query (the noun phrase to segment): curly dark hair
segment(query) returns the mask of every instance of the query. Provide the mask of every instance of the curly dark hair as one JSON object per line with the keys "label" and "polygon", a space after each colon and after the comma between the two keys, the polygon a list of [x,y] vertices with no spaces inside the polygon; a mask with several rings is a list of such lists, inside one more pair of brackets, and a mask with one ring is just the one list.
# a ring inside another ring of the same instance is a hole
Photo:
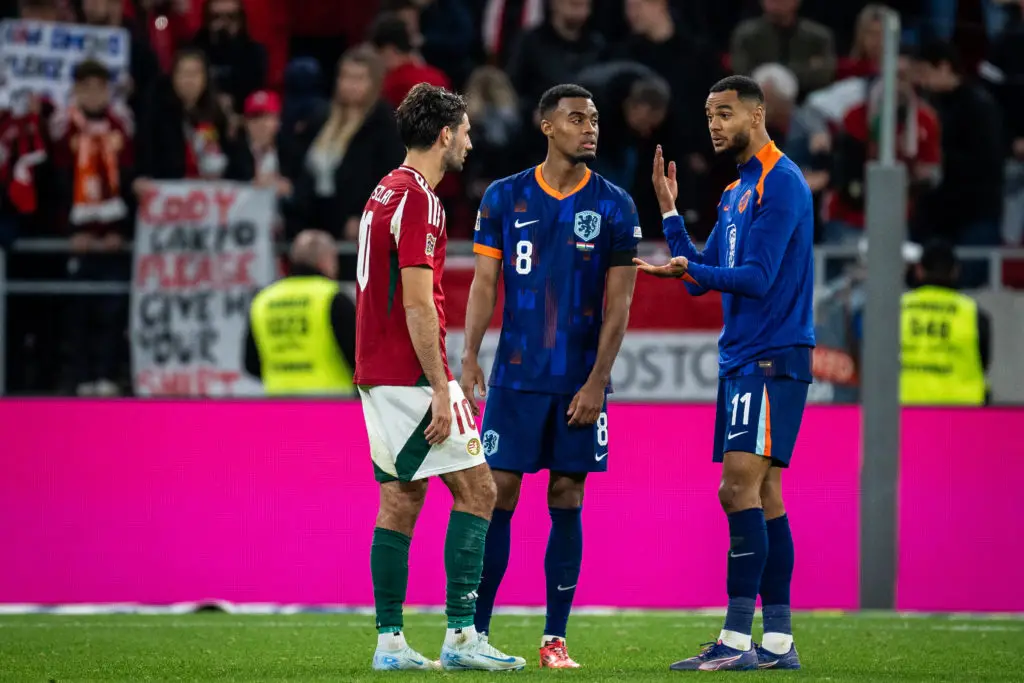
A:
{"label": "curly dark hair", "polygon": [[423,150],[432,147],[443,129],[448,127],[454,130],[462,122],[467,106],[464,98],[441,87],[420,83],[413,87],[399,106],[396,112],[396,118],[401,138],[406,148]]}

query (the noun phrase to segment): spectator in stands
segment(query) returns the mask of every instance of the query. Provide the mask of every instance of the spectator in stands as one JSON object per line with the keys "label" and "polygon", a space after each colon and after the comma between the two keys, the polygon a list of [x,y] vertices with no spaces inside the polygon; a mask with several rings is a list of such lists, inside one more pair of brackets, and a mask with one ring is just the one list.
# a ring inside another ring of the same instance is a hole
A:
{"label": "spectator in stands", "polygon": [[[1004,141],[1002,113],[989,93],[966,77],[956,48],[946,43],[931,43],[922,47],[918,55],[917,71],[922,87],[929,92],[938,112],[942,130],[942,183],[929,196],[927,203],[927,220],[917,241],[933,237],[944,238],[958,245],[973,246],[994,246],[1001,243],[1000,223],[1003,200]],[[988,267],[987,260],[981,262],[964,259],[961,271],[964,287],[982,286],[987,279]],[[1008,115],[1019,116],[1020,112],[1011,111]]]}
{"label": "spectator in stands", "polygon": [[[925,29],[926,36],[934,40],[945,42],[952,42],[957,27],[959,4],[958,0],[927,0],[926,7],[926,13],[927,17]],[[1004,7],[1008,4],[1007,0],[979,0],[973,4],[980,5],[985,32],[990,40],[994,39],[1001,33],[1006,22]]]}
{"label": "spectator in stands", "polygon": [[149,179],[238,179],[240,175],[237,161],[236,144],[229,130],[228,118],[217,95],[216,87],[210,80],[209,68],[204,53],[186,48],[178,53],[168,81],[158,81],[152,92],[153,101],[145,106],[150,115],[140,124],[137,140],[139,178],[135,183],[136,192],[146,191]]}
{"label": "spectator in stands", "polygon": [[124,25],[131,30],[135,38],[146,42],[156,58],[159,70],[163,73],[168,73],[173,65],[174,56],[178,49],[185,46],[192,37],[195,29],[192,23],[191,3],[196,0],[126,0],[123,5],[125,17]]}
{"label": "spectator in stands", "polygon": [[240,179],[254,181],[258,186],[272,187],[282,200],[290,198],[293,192],[292,182],[284,176],[277,142],[280,129],[281,99],[277,94],[271,91],[256,91],[246,99],[243,110],[245,121],[244,143],[239,152]]}
{"label": "spectator in stands", "polygon": [[193,46],[203,51],[207,56],[213,81],[220,93],[230,100],[230,111],[239,112],[249,94],[266,86],[268,59],[266,49],[251,38],[248,32],[246,10],[241,0],[207,0],[204,6],[203,24],[194,39]]}
{"label": "spectator in stands", "polygon": [[[699,203],[696,177],[706,174],[711,153],[703,105],[709,89],[717,80],[721,71],[718,60],[707,44],[698,36],[691,34],[675,21],[667,0],[625,0],[626,16],[632,32],[626,41],[611,50],[611,59],[638,62],[654,71],[668,82],[672,95],[672,104],[669,115],[670,123],[659,141],[664,148],[666,157],[684,160],[680,168],[680,193],[678,203],[682,211],[693,210]],[[656,210],[656,202],[651,192],[635,197],[642,216],[646,211],[640,206],[646,204]]]}
{"label": "spectator in stands", "polygon": [[[773,141],[790,159],[800,167],[811,190],[817,208],[823,193],[830,184],[830,175],[832,140],[828,124],[824,116],[814,108],[796,104],[799,88],[795,74],[784,65],[768,63],[757,67],[751,76],[761,87],[765,96],[767,130]],[[816,229],[816,237],[820,231]]]}
{"label": "spectator in stands", "polygon": [[851,77],[875,77],[879,72],[882,59],[884,38],[883,19],[886,6],[879,4],[869,4],[862,9],[857,17],[856,28],[853,45],[849,56],[840,58],[838,62],[836,78],[839,80]]}
{"label": "spectator in stands", "polygon": [[378,181],[403,161],[404,150],[391,109],[380,97],[381,81],[383,70],[380,60],[372,47],[358,47],[346,52],[339,64],[336,88],[327,119],[318,130],[296,182],[294,203],[300,223],[295,228],[313,227],[350,240],[357,239],[359,219],[366,201]]}
{"label": "spectator in stands", "polygon": [[401,0],[416,5],[419,13],[418,19],[422,37],[420,51],[425,60],[447,74],[457,88],[466,82],[475,65],[474,58],[477,49],[479,24],[475,22],[469,6],[478,0]]}
{"label": "spectator in stands", "polygon": [[314,137],[329,114],[330,106],[329,100],[322,95],[322,71],[318,62],[311,58],[298,58],[287,64],[284,75],[284,93],[282,107],[279,149],[283,171],[288,178],[295,178],[305,162],[305,157]]}
{"label": "spectator in stands", "polygon": [[[130,82],[126,84],[129,95],[128,102],[138,118],[145,115],[140,109],[145,101],[145,89],[155,82],[160,72],[156,56],[146,40],[132,33],[130,48]],[[117,27],[124,27],[124,23],[121,0],[82,0],[82,12],[85,23],[92,26]]]}
{"label": "spectator in stands", "polygon": [[451,88],[450,81],[444,73],[426,63],[416,54],[408,26],[401,18],[393,14],[383,14],[375,21],[370,30],[370,41],[376,49],[386,72],[383,81],[381,93],[384,100],[394,108],[398,106],[414,85],[423,82],[440,87]]}
{"label": "spectator in stands", "polygon": [[980,73],[988,82],[1002,110],[1016,114],[1005,117],[1006,129],[1006,155],[1004,204],[1002,226],[1002,239],[1007,244],[1016,246],[1024,242],[1024,118],[1021,114],[1024,110],[1024,0],[1014,0],[1006,7],[1011,16],[1009,25],[993,46],[988,59],[980,68]]}
{"label": "spectator in stands", "polygon": [[[111,75],[104,65],[95,61],[85,61],[75,66],[73,100],[68,108],[56,114],[52,123],[59,215],[65,219],[73,253],[68,263],[68,275],[72,280],[95,281],[121,281],[127,278],[127,263],[119,255],[130,224],[127,196],[133,170],[133,126],[129,113],[112,103]],[[72,374],[78,395],[116,396],[118,388],[114,381],[119,340],[123,337],[123,298],[116,296],[82,296],[67,308],[68,338],[76,340],[72,347]]]}
{"label": "spectator in stands", "polygon": [[801,94],[805,94],[832,83],[836,70],[836,59],[833,34],[827,27],[799,16],[800,0],[762,0],[763,16],[740,23],[733,32],[730,51],[732,69],[739,74],[749,74],[758,66],[765,63],[780,63],[791,69],[797,76]]}
{"label": "spectator in stands", "polygon": [[506,73],[496,67],[482,66],[475,70],[467,81],[465,93],[467,112],[472,128],[473,153],[468,156],[462,173],[470,202],[475,206],[479,204],[485,190],[495,180],[517,172],[530,161],[522,163],[515,147],[523,132],[517,96]]}
{"label": "spectator in stands", "polygon": [[765,96],[766,126],[772,139],[781,150],[803,170],[812,192],[820,192],[828,186],[829,176],[828,157],[832,144],[831,137],[827,122],[821,114],[812,108],[797,106],[799,87],[796,75],[782,64],[770,63],[757,67],[750,76],[761,86]]}
{"label": "spectator in stands", "polygon": [[[580,73],[577,82],[592,93],[601,118],[598,157],[590,166],[604,177],[630,192],[645,181],[649,183],[650,170],[647,161],[652,158],[671,104],[671,91],[667,81],[652,70],[637,62],[611,61],[591,66]],[[646,215],[640,214],[641,224],[660,223],[660,214]]]}
{"label": "spectator in stands", "polygon": [[62,13],[65,7],[56,0],[19,0],[18,4],[19,10],[19,18],[24,20],[57,22],[63,20]]}
{"label": "spectator in stands", "polygon": [[[827,242],[834,244],[851,243],[863,237],[865,202],[865,163],[878,157],[879,131],[878,123],[882,92],[882,80],[876,80],[869,92],[868,101],[850,110],[845,117],[841,131],[836,136],[831,179],[835,190],[831,200],[825,237]],[[916,94],[911,77],[911,59],[904,55],[898,62],[896,157],[906,164],[909,178],[908,217],[913,217],[919,198],[939,183],[942,165],[941,128],[936,112]]]}
{"label": "spectator in stands", "polygon": [[501,66],[506,65],[518,38],[521,33],[540,25],[544,21],[545,0],[483,0],[484,8],[482,19],[482,39],[484,50],[489,62]]}
{"label": "spectator in stands", "polygon": [[506,69],[514,87],[524,103],[532,109],[545,91],[556,84],[573,82],[583,68],[596,62],[605,48],[604,39],[587,25],[591,12],[591,0],[552,0],[550,14],[543,24],[520,35]]}

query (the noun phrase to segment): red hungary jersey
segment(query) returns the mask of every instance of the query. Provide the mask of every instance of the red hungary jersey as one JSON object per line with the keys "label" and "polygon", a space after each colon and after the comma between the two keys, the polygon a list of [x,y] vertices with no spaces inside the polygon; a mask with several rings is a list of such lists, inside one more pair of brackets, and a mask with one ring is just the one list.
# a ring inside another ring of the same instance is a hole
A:
{"label": "red hungary jersey", "polygon": [[401,268],[421,266],[433,269],[433,295],[439,322],[439,343],[447,377],[451,381],[445,348],[445,328],[444,297],[441,284],[446,252],[445,212],[439,199],[419,172],[403,164],[380,181],[366,205],[360,222],[357,267],[357,314],[355,383],[361,385],[411,386],[423,381],[423,372],[411,341],[403,304]]}

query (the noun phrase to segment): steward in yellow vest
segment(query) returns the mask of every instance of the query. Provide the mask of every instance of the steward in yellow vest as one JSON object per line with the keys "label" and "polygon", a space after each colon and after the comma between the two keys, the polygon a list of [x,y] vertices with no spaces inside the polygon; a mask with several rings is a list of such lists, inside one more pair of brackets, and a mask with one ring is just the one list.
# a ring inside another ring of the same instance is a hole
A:
{"label": "steward in yellow vest", "polygon": [[253,300],[250,310],[250,329],[247,335],[245,358],[246,371],[262,380],[266,394],[270,396],[354,395],[353,372],[355,357],[355,309],[353,301],[340,291],[336,279],[338,267],[336,244],[328,233],[308,229],[295,237],[290,254],[291,274],[262,290]]}
{"label": "steward in yellow vest", "polygon": [[951,405],[980,406],[985,404],[987,396],[986,370],[990,353],[990,322],[987,314],[980,310],[974,300],[954,289],[960,271],[952,247],[944,243],[934,243],[927,246],[916,269],[916,276],[921,285],[901,296],[901,372],[900,385],[901,403],[905,405]]}

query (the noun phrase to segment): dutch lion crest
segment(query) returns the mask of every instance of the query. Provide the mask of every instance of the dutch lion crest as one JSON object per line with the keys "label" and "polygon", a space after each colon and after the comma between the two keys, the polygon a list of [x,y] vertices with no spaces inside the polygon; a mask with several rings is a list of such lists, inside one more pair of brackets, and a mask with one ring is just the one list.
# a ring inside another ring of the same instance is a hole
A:
{"label": "dutch lion crest", "polygon": [[497,451],[499,440],[499,434],[493,430],[487,430],[482,436],[484,455],[489,457]]}
{"label": "dutch lion crest", "polygon": [[575,217],[574,232],[580,239],[586,242],[590,242],[600,234],[601,216],[597,213],[593,211],[583,211],[576,213]]}

